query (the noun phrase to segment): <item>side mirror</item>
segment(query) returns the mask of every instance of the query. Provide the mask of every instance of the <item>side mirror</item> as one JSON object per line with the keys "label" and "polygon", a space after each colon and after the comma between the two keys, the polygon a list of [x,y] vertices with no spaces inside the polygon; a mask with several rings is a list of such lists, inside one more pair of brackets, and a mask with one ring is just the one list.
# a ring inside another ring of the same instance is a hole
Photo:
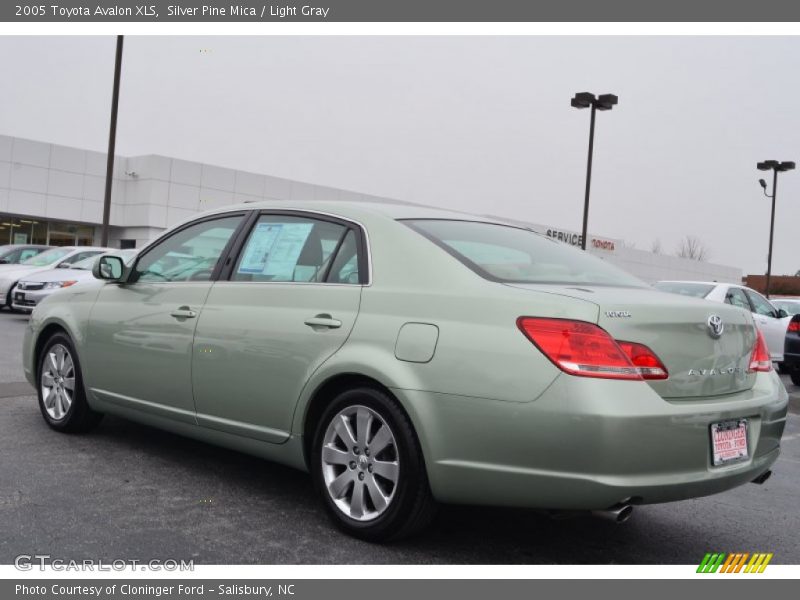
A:
{"label": "side mirror", "polygon": [[109,281],[120,281],[124,273],[124,264],[121,257],[110,255],[106,255],[99,258],[94,264],[92,270],[93,276],[98,279]]}
{"label": "side mirror", "polygon": [[790,316],[788,312],[785,309],[781,308],[777,310],[777,318],[780,319]]}

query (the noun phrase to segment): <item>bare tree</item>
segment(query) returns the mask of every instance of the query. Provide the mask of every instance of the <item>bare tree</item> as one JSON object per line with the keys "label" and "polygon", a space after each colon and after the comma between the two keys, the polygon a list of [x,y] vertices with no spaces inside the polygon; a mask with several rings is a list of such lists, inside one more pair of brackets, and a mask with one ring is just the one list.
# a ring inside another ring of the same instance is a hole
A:
{"label": "bare tree", "polygon": [[651,253],[658,255],[662,255],[662,246],[661,242],[659,238],[656,238],[652,243],[650,249]]}
{"label": "bare tree", "polygon": [[683,238],[679,244],[676,254],[678,257],[705,262],[708,258],[710,253],[700,239],[695,236],[688,235]]}

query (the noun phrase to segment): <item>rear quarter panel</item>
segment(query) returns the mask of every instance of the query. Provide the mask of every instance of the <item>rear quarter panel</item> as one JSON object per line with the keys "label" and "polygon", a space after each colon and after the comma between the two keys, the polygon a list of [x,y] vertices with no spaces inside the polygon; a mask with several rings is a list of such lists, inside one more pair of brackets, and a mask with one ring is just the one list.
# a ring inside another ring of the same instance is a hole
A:
{"label": "rear quarter panel", "polygon": [[[343,347],[314,373],[301,394],[292,432],[301,433],[307,406],[315,391],[328,379],[341,373],[357,373],[371,377],[391,389],[417,390],[468,397],[487,398],[511,402],[530,402],[536,400],[561,372],[517,329],[516,321],[519,316],[537,315],[597,322],[598,306],[590,302],[558,294],[518,289],[485,280],[419,234],[399,222],[375,223],[370,230],[373,280],[363,291],[359,314],[351,335]],[[438,327],[438,336],[433,357],[427,362],[411,362],[398,359],[395,350],[399,332],[406,323],[424,323]]]}

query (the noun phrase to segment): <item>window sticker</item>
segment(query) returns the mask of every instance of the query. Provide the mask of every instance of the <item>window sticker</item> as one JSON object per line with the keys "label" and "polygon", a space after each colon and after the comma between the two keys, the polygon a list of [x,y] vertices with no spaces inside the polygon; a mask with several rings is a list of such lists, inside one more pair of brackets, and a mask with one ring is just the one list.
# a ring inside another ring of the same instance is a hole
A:
{"label": "window sticker", "polygon": [[264,275],[277,280],[293,280],[296,263],[309,236],[313,227],[313,223],[258,223],[252,234],[237,272],[244,274],[255,274]]}

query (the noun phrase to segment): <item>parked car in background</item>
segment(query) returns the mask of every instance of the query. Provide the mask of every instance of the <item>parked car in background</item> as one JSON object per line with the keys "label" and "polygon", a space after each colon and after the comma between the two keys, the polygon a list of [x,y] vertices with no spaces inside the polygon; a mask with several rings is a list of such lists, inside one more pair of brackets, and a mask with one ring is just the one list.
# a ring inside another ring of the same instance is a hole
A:
{"label": "parked car in background", "polygon": [[36,387],[42,418],[57,432],[87,431],[107,412],[308,470],[324,507],[337,525],[360,539],[383,540],[411,534],[429,523],[437,502],[594,511],[618,521],[626,519],[635,505],[672,501],[721,492],[749,482],[763,483],[779,454],[789,401],[751,314],[735,307],[661,293],[603,260],[536,233],[482,217],[412,206],[325,201],[304,203],[262,202],[229,207],[190,218],[147,245],[130,265],[112,254],[98,258],[92,271],[98,279],[67,287],[43,300],[32,313],[21,350],[26,378]]}
{"label": "parked car in background", "polygon": [[800,314],[800,298],[773,298],[771,301],[774,306],[779,309],[783,309],[785,311],[791,316],[798,314]]}
{"label": "parked car in background", "polygon": [[800,386],[800,313],[796,313],[792,318],[788,326],[785,343],[785,351],[783,369],[790,375],[792,383],[797,386]]}
{"label": "parked car in background", "polygon": [[762,295],[751,288],[734,284],[711,282],[685,281],[659,281],[654,286],[657,290],[688,296],[696,297],[740,307],[752,313],[757,326],[764,336],[773,362],[782,363],[784,359],[784,347],[787,330],[791,317],[786,310],[778,308]]}
{"label": "parked car in background", "polygon": [[8,265],[0,268],[0,308],[7,307],[11,309],[13,301],[11,294],[13,288],[20,279],[36,272],[49,270],[54,267],[59,266],[67,267],[85,258],[114,250],[110,248],[96,247],[88,247],[66,246],[64,247],[55,247],[38,254],[17,265]]}
{"label": "parked car in background", "polygon": [[[50,270],[39,271],[21,278],[11,292],[12,308],[24,312],[31,312],[42,299],[59,290],[76,284],[83,280],[93,279],[92,268],[99,254],[93,254],[88,257],[71,264],[67,263]],[[136,254],[136,250],[117,250],[114,255],[122,257],[127,264]]]}
{"label": "parked car in background", "polygon": [[52,247],[44,245],[11,244],[0,246],[0,266],[5,265],[13,265],[21,263],[30,258]]}

